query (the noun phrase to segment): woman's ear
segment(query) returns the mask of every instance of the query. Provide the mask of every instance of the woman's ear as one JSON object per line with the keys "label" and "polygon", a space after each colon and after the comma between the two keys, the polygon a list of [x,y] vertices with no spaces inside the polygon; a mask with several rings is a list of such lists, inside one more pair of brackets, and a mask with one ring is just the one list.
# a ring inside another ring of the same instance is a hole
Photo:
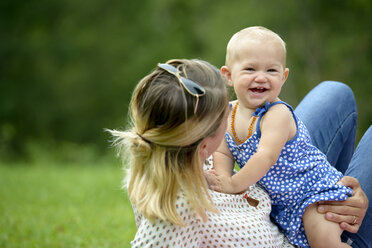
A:
{"label": "woman's ear", "polygon": [[210,137],[205,138],[202,142],[200,146],[199,153],[200,159],[201,157],[202,161],[206,160],[209,156],[208,149],[207,150],[208,146],[209,138]]}
{"label": "woman's ear", "polygon": [[225,65],[226,66],[222,66],[220,70],[222,75],[223,76],[228,80],[228,84],[229,86],[233,86],[233,83],[231,79],[231,73],[228,67]]}

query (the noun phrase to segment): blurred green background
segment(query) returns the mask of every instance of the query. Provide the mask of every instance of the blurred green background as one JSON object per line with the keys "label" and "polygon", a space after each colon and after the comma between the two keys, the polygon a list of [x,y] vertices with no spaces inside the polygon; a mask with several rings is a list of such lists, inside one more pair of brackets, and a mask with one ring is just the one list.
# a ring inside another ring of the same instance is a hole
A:
{"label": "blurred green background", "polygon": [[[65,247],[65,243],[73,247],[122,247],[128,244],[135,232],[134,219],[125,193],[120,188],[123,174],[103,128],[125,128],[129,99],[134,85],[158,63],[173,58],[198,58],[206,60],[219,67],[224,64],[225,48],[230,37],[239,30],[248,26],[261,25],[269,28],[278,33],[287,42],[289,77],[280,96],[295,107],[308,91],[323,80],[335,80],[345,82],[354,90],[359,110],[358,130],[357,139],[372,123],[372,28],[372,2],[368,0],[346,0],[342,1],[256,0],[141,0],[86,1],[66,0],[12,1],[3,0],[0,4],[0,187],[4,189],[0,195],[0,247]],[[73,220],[84,217],[86,221],[57,223],[69,217]],[[45,217],[41,212],[51,206],[55,206]],[[61,220],[53,218],[57,208]],[[31,206],[32,211],[28,212],[23,209]],[[112,192],[105,197],[105,189]],[[80,175],[86,176],[85,181],[81,181]],[[77,199],[68,204],[67,199]],[[53,220],[43,222],[40,218]],[[90,220],[101,220],[90,224]]]}

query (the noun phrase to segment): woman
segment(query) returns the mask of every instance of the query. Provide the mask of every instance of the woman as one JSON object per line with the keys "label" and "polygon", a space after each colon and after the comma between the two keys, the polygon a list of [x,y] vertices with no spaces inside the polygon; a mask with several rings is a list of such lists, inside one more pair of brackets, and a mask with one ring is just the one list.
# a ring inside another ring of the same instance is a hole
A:
{"label": "woman", "polygon": [[[159,64],[156,69],[139,82],[132,96],[130,107],[131,127],[125,131],[111,131],[116,140],[119,149],[126,148],[122,154],[130,153],[127,183],[128,192],[136,216],[137,234],[131,243],[132,247],[211,247],[215,245],[227,247],[241,246],[246,247],[292,247],[288,241],[271,221],[269,216],[271,209],[270,200],[266,192],[255,184],[243,194],[231,195],[210,191],[203,176],[202,163],[216,150],[224,135],[226,128],[226,119],[228,111],[228,100],[223,78],[221,77],[218,69],[204,61],[196,60],[172,60],[164,64]],[[366,211],[366,206],[356,206],[351,200],[367,201],[356,180],[351,179],[352,185],[346,180],[345,184],[353,188],[355,194],[348,203],[344,202],[341,210],[335,209],[336,206],[324,206],[325,212],[330,207],[338,222],[350,231],[357,231]],[[372,144],[372,134],[368,139]],[[353,216],[358,216],[355,224]],[[336,214],[346,215],[341,217]]]}

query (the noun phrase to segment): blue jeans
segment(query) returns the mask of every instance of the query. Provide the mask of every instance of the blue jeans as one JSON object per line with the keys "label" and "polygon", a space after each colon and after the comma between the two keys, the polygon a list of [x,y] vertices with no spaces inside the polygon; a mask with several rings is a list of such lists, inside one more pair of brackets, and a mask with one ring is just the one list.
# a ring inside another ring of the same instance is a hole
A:
{"label": "blue jeans", "polygon": [[[355,141],[357,122],[357,109],[355,99],[352,90],[346,85],[338,82],[330,81],[325,81],[313,89],[300,103],[295,110],[296,114],[300,117],[307,127],[310,133],[313,144],[326,154],[329,161],[333,166],[346,175],[357,178],[363,190],[366,194],[369,200],[372,201],[372,149],[372,126],[365,132],[355,151]],[[352,246],[361,248],[372,247],[372,209],[369,207],[362,224],[357,234],[353,234],[345,231],[342,236],[343,241],[349,239],[353,241]]]}

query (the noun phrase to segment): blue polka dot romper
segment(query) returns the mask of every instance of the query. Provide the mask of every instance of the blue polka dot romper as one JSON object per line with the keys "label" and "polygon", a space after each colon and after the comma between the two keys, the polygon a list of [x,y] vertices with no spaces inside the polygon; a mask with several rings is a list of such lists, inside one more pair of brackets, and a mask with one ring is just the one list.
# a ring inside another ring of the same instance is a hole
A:
{"label": "blue polka dot romper", "polygon": [[320,201],[337,200],[335,201],[344,200],[352,194],[352,189],[339,185],[335,184],[341,179],[343,175],[330,165],[325,156],[319,149],[312,145],[309,133],[302,121],[296,116],[291,106],[284,102],[279,101],[272,103],[268,103],[263,107],[258,108],[253,115],[258,116],[258,120],[256,126],[256,131],[250,138],[240,145],[236,145],[230,134],[226,133],[225,138],[228,146],[237,164],[242,168],[248,160],[257,150],[261,135],[259,126],[262,116],[273,106],[277,104],[285,104],[290,110],[296,122],[297,128],[297,132],[294,138],[287,142],[282,150],[276,163],[258,183],[265,188],[269,194],[273,204],[272,209],[271,216],[281,228],[292,244],[302,247],[309,247],[302,222],[302,217],[306,207],[311,204]]}

